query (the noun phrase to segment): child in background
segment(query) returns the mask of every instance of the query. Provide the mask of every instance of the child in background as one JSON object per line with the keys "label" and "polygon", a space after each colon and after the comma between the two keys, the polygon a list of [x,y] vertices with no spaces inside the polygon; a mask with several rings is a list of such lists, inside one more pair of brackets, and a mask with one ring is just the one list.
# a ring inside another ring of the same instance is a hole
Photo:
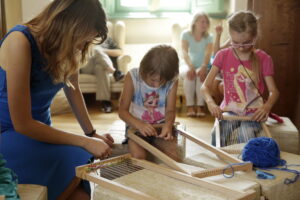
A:
{"label": "child in background", "polygon": [[[177,138],[173,137],[172,129],[175,119],[176,114],[175,110],[176,106],[176,94],[178,83],[177,78],[179,71],[179,60],[176,50],[170,46],[166,45],[160,45],[154,47],[148,51],[141,61],[140,68],[135,68],[129,71],[125,77],[124,87],[121,96],[119,108],[119,116],[127,124],[127,128],[130,127],[137,129],[147,141],[159,138],[173,141]],[[141,159],[146,159],[146,153],[145,149],[129,139],[129,150],[133,157]],[[156,129],[153,126],[153,124],[159,124],[164,123],[161,133],[157,133]],[[175,152],[171,149],[168,149],[169,152]],[[169,148],[174,148],[170,146]]]}
{"label": "child in background", "polygon": [[[213,65],[201,89],[204,95],[209,110],[213,116],[222,119],[222,112],[229,112],[232,114],[246,116],[244,115],[249,115],[253,121],[262,121],[266,120],[272,107],[278,98],[279,94],[273,78],[273,73],[274,75],[272,58],[262,50],[256,49],[254,47],[257,37],[258,28],[256,15],[249,11],[241,11],[232,15],[229,21],[230,47],[220,50],[217,54],[213,62]],[[216,76],[220,71],[224,80],[224,97],[220,107],[215,102],[210,93],[210,89]],[[265,81],[269,94],[267,101],[264,103],[262,95],[264,91],[264,85],[263,81]],[[222,127],[226,127],[221,125],[221,132],[226,134],[226,130],[222,130]],[[246,122],[239,126],[247,126]],[[243,143],[247,141],[239,141]]]}

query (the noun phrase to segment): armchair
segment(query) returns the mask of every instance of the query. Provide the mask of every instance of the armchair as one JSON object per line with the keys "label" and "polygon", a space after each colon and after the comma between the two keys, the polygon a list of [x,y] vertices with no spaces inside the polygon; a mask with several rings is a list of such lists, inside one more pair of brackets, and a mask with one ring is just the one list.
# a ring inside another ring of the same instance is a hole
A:
{"label": "armchair", "polygon": [[[117,22],[113,24],[112,22],[107,22],[108,32],[108,36],[112,38],[122,50],[124,50],[125,42],[125,23],[121,21],[117,21]],[[96,91],[96,78],[94,75],[81,73],[79,76],[79,82],[82,93],[95,93]],[[120,56],[119,56],[117,60],[119,70],[125,73],[128,71],[128,64],[130,63],[131,59],[132,58],[128,55],[124,54]],[[122,91],[123,87],[123,81],[120,81],[116,82],[111,73],[110,78],[110,84],[111,92],[113,92],[118,93]]]}

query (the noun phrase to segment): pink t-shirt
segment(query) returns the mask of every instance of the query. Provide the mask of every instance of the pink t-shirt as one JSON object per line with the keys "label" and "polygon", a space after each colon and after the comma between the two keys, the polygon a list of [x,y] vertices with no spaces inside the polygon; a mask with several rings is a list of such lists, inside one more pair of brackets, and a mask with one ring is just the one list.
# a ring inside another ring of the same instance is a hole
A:
{"label": "pink t-shirt", "polygon": [[[245,115],[250,114],[254,112],[263,105],[263,100],[260,96],[256,88],[249,77],[249,74],[253,81],[255,76],[251,68],[249,60],[242,61],[242,65],[240,62],[235,56],[232,48],[227,48],[218,52],[213,62],[213,66],[218,67],[223,77],[224,81],[224,98],[220,106],[223,111],[230,111],[235,113],[239,115]],[[273,63],[272,58],[262,50],[257,50],[255,52],[259,59],[260,65],[260,80],[259,78],[258,88],[261,94],[263,94],[264,88],[264,82],[263,77],[270,76],[274,75]]]}

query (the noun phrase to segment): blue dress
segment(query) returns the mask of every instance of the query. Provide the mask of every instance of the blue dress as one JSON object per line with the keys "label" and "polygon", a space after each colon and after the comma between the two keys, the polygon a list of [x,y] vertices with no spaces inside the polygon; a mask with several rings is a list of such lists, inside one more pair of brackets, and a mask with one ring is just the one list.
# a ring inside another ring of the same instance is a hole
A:
{"label": "blue dress", "polygon": [[[8,108],[6,77],[6,73],[0,66],[0,128],[1,132],[0,137],[0,150],[7,162],[6,167],[11,168],[18,176],[19,183],[24,184],[37,184],[47,186],[48,190],[48,200],[55,200],[65,189],[68,186],[75,175],[75,167],[81,165],[86,164],[92,156],[90,153],[79,147],[68,145],[56,145],[37,141],[15,131],[11,120]],[[27,27],[22,25],[18,25],[10,30],[0,43],[0,46],[7,35],[14,31],[20,31],[26,36],[30,43],[32,58],[30,80],[30,89],[32,112],[33,118],[47,125],[51,125],[50,106],[53,98],[56,94],[64,85],[63,83],[53,84],[52,80],[49,74],[43,70],[45,65],[45,61],[42,56],[32,35]]]}

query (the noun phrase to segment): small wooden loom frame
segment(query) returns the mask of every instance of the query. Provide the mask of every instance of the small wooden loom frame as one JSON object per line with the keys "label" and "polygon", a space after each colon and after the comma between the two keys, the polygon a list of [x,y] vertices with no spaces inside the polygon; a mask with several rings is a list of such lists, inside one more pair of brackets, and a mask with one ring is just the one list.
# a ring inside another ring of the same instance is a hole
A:
{"label": "small wooden loom frame", "polygon": [[95,170],[101,169],[108,165],[115,166],[117,165],[117,163],[128,159],[133,165],[141,167],[143,169],[151,170],[153,172],[161,174],[184,182],[199,186],[203,188],[219,192],[223,194],[228,198],[236,200],[251,200],[255,198],[255,191],[251,190],[245,192],[234,189],[215,183],[197,178],[191,176],[153,163],[143,160],[136,159],[131,157],[130,154],[126,154],[120,156],[90,164],[80,166],[76,168],[76,176],[81,178],[95,183],[105,188],[116,192],[137,200],[157,200],[157,199],[133,188],[123,185],[112,180],[107,179],[95,174]]}
{"label": "small wooden loom frame", "polygon": [[[229,149],[225,147],[221,147],[220,138],[221,138],[220,134],[220,124],[218,119],[216,117],[215,121],[213,130],[214,128],[216,132],[215,137],[216,143],[216,147],[230,154],[241,154],[242,150],[243,149]],[[245,116],[226,115],[225,115],[223,115],[223,120],[234,121],[251,121],[251,117]],[[264,122],[260,122],[260,124],[266,137],[272,138],[272,136],[267,126]]]}
{"label": "small wooden loom frame", "polygon": [[[185,131],[179,128],[177,130],[179,134],[206,149],[217,155],[219,157],[231,163],[239,163],[242,165],[233,165],[230,167],[222,167],[210,169],[203,169],[190,172],[182,167],[180,163],[175,161],[155,147],[144,140],[135,134],[136,130],[130,128],[128,131],[128,137],[141,146],[158,158],[164,163],[168,166],[175,170],[191,175],[195,177],[201,178],[218,175],[225,173],[232,173],[232,170],[237,171],[251,171],[253,166],[251,162],[244,163],[242,160],[238,159],[231,155],[215,147]],[[160,125],[155,125],[154,127],[158,128],[162,127],[161,123]]]}

